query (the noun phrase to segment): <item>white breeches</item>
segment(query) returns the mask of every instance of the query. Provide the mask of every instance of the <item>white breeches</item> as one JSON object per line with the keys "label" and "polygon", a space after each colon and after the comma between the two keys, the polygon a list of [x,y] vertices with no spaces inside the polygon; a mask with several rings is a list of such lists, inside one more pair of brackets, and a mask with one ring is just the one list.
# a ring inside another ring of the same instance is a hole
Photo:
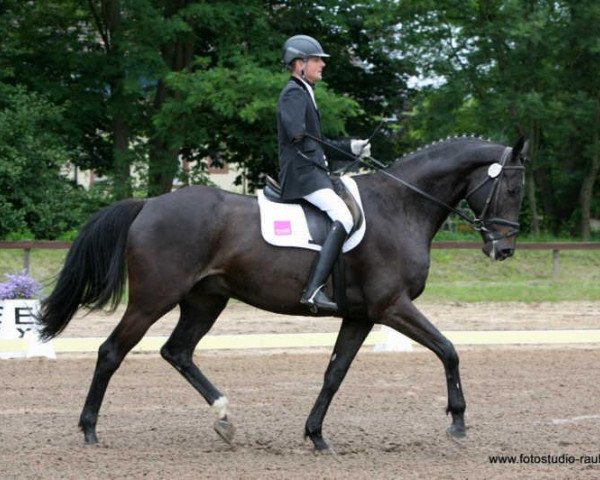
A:
{"label": "white breeches", "polygon": [[325,188],[316,191],[303,197],[306,200],[327,214],[334,222],[339,221],[343,226],[347,233],[349,233],[353,226],[353,220],[352,215],[345,203],[331,188]]}

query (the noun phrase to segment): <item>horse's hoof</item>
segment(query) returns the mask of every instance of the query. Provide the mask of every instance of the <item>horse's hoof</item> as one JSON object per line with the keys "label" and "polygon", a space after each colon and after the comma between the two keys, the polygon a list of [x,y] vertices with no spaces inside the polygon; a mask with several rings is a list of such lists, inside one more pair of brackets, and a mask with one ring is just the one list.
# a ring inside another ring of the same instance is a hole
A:
{"label": "horse's hoof", "polygon": [[322,436],[318,436],[312,437],[309,435],[305,435],[305,440],[308,436],[313,444],[313,449],[314,453],[320,455],[320,454],[325,455],[335,455],[335,452],[329,445]]}
{"label": "horse's hoof", "polygon": [[451,438],[456,439],[464,439],[466,436],[466,430],[464,426],[465,425],[452,425],[447,429],[447,433]]}
{"label": "horse's hoof", "polygon": [[235,434],[235,426],[226,419],[220,419],[215,421],[214,428],[216,432],[227,444],[232,445],[233,438]]}
{"label": "horse's hoof", "polygon": [[84,434],[84,438],[85,444],[86,446],[90,445],[94,445],[98,444],[98,440],[97,436],[95,432],[90,432],[92,433],[88,433]]}
{"label": "horse's hoof", "polygon": [[313,453],[318,456],[336,456],[337,454],[332,448],[328,447],[324,449],[319,449],[315,448],[313,449]]}

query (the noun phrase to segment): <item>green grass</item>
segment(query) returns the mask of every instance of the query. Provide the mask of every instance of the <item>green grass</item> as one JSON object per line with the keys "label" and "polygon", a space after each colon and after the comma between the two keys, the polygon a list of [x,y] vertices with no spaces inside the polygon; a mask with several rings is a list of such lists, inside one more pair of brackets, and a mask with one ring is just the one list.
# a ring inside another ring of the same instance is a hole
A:
{"label": "green grass", "polygon": [[[421,298],[427,301],[455,301],[468,302],[491,301],[520,301],[527,302],[572,300],[589,301],[600,301],[600,250],[579,251],[575,250],[565,250],[560,252],[560,267],[558,279],[552,279],[552,252],[548,250],[521,250],[517,249],[515,256],[503,262],[495,262],[486,257],[478,250],[433,250],[429,280],[426,289]],[[31,254],[31,275],[45,285],[44,293],[50,293],[55,275],[59,272],[67,250],[33,250]],[[21,250],[0,250],[0,274],[20,272],[22,270],[23,254]],[[0,275],[0,281],[4,280]]]}
{"label": "green grass", "polygon": [[519,250],[517,245],[517,250],[514,257],[502,262],[495,262],[476,250],[433,250],[429,280],[422,298],[429,301],[442,301],[453,300],[466,302],[489,301],[521,301],[526,302],[580,300],[600,300],[600,250],[590,251],[565,250],[560,252],[559,270],[557,278],[553,278],[552,250]]}

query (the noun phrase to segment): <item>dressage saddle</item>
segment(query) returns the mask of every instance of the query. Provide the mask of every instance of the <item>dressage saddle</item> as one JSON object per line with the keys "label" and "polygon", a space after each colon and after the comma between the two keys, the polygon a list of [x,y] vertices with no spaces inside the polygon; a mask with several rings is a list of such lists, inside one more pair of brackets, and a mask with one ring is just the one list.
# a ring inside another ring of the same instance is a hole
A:
{"label": "dressage saddle", "polygon": [[[306,200],[300,199],[286,200],[281,198],[282,189],[279,183],[271,177],[267,176],[266,184],[263,192],[266,198],[273,202],[280,203],[299,204],[304,210],[310,233],[314,243],[318,245],[322,245],[331,227],[332,221],[326,214]],[[353,220],[353,227],[349,235],[350,236],[361,227],[364,220],[363,213],[354,197],[341,180],[340,177],[331,177],[335,192],[345,203],[351,212]]]}

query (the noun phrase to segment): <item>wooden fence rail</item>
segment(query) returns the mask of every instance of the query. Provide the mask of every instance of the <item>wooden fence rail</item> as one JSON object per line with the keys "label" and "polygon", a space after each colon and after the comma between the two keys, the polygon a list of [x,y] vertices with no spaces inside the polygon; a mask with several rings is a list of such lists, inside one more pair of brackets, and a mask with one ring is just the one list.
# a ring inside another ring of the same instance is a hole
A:
{"label": "wooden fence rail", "polygon": [[[517,249],[524,250],[552,250],[553,260],[553,278],[557,279],[559,275],[560,253],[561,250],[600,250],[600,242],[517,242]],[[31,259],[30,257],[32,249],[66,249],[70,248],[71,242],[63,241],[0,241],[0,250],[5,249],[18,249],[23,250],[23,267],[24,271],[29,272]],[[481,249],[483,245],[479,242],[463,241],[440,241],[432,243],[432,248],[437,249]]]}
{"label": "wooden fence rail", "polygon": [[[552,277],[555,281],[559,278],[560,270],[560,250],[600,250],[600,242],[517,242],[517,250],[552,250]],[[478,242],[453,242],[434,242],[431,248],[444,249],[479,249],[483,246]]]}
{"label": "wooden fence rail", "polygon": [[0,250],[5,249],[18,249],[23,250],[23,268],[24,272],[29,273],[31,260],[31,250],[36,249],[67,249],[71,247],[71,242],[65,241],[0,241]]}

